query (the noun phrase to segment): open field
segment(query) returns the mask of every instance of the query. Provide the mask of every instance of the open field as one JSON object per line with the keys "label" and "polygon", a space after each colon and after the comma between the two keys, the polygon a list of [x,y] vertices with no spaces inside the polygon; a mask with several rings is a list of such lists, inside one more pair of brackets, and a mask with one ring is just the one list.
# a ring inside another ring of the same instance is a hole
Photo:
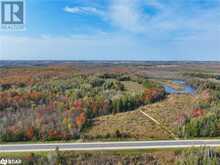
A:
{"label": "open field", "polygon": [[153,103],[155,104],[145,106],[143,107],[143,111],[162,123],[164,125],[170,129],[174,132],[176,132],[177,121],[177,117],[182,114],[188,114],[188,115],[192,113],[192,111],[194,103],[193,104],[194,99],[192,95],[186,94],[177,95],[173,94],[174,95],[169,95],[166,99],[158,103]]}
{"label": "open field", "polygon": [[[83,134],[88,138],[92,140],[98,139],[99,140],[113,140],[111,139],[120,140],[126,139],[147,140],[163,139],[167,139],[171,138],[170,135],[158,126],[143,115],[140,111],[137,110],[132,112],[121,113],[113,115],[109,115],[101,117],[96,118],[94,122],[91,127],[86,130]],[[118,137],[117,136],[117,131],[119,131],[122,135]]]}
{"label": "open field", "polygon": [[168,133],[159,126],[150,120],[139,111],[140,109],[157,120],[166,127],[175,133],[177,124],[177,117],[181,114],[191,114],[192,112],[194,99],[192,95],[184,94],[178,95],[172,94],[174,95],[169,95],[166,99],[157,103],[152,104],[144,106],[132,112],[120,113],[121,114],[103,116],[103,117],[96,118],[91,128],[88,128],[85,133],[89,137],[93,137],[92,139],[100,138],[101,139],[106,139],[111,138],[116,136],[115,134],[117,130],[123,134],[127,135],[127,138],[151,140],[154,139],[167,139],[172,138],[169,133]]}

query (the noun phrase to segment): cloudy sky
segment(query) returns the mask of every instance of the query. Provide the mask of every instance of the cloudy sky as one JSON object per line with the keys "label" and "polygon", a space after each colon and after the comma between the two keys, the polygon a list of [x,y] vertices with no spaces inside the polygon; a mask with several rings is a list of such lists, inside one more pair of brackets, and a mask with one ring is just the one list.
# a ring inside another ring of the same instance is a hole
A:
{"label": "cloudy sky", "polygon": [[26,30],[22,32],[0,32],[0,59],[4,60],[8,59],[13,60],[105,60],[215,60],[220,60],[220,0],[26,0]]}

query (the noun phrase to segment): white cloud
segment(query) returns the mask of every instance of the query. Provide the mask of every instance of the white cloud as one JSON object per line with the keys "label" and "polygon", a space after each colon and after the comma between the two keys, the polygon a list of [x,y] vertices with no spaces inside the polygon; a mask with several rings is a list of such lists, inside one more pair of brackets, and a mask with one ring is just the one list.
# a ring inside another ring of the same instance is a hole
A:
{"label": "white cloud", "polygon": [[64,9],[65,12],[74,13],[78,13],[82,11],[77,7],[71,7],[73,8],[66,6]]}
{"label": "white cloud", "polygon": [[139,2],[139,0],[112,0],[112,2],[109,8],[109,11],[108,16],[112,23],[114,25],[125,30],[132,31],[132,32],[143,31],[144,29],[143,23],[147,16],[147,15],[142,13],[141,10]]}
{"label": "white cloud", "polygon": [[[65,12],[76,14],[91,14],[102,17],[106,23],[115,27],[122,31],[138,34],[138,33],[144,35],[150,39],[160,39],[166,37],[177,39],[179,34],[182,38],[182,34],[189,35],[201,33],[204,31],[207,31],[219,29],[220,23],[220,13],[219,15],[220,7],[220,1],[218,0],[207,1],[207,3],[212,4],[213,6],[210,8],[199,7],[199,4],[196,4],[196,1],[190,2],[182,0],[177,2],[178,1],[151,0],[110,0],[108,6],[104,9],[99,6],[98,8],[91,6],[70,7],[66,6],[64,9]],[[152,15],[152,11],[156,13]],[[151,8],[151,11],[147,9]],[[213,4],[217,4],[214,6]]]}
{"label": "white cloud", "polygon": [[[176,39],[180,36],[183,37],[183,33],[187,38],[189,34],[190,35],[194,34],[198,35],[208,31],[215,31],[217,36],[220,32],[218,31],[220,24],[220,13],[219,15],[220,7],[220,1],[216,5],[211,8],[200,8],[198,4],[188,2],[184,1],[174,1],[154,0],[111,0],[111,4],[107,15],[110,21],[113,25],[118,27],[122,30],[127,30],[125,31],[139,33],[146,36],[150,39],[156,40],[171,39]],[[156,12],[152,15],[152,11],[144,10],[147,7]],[[215,3],[211,1],[207,3]]]}
{"label": "white cloud", "polygon": [[64,9],[64,11],[69,13],[76,14],[92,14],[102,16],[104,14],[103,11],[96,9],[98,8],[92,7],[72,7],[66,6]]}
{"label": "white cloud", "polygon": [[[218,24],[220,24],[220,16],[219,12],[220,8],[220,2],[216,7],[208,8],[200,8],[196,5],[189,2],[183,1],[178,2],[174,1],[154,0],[110,0],[109,5],[104,9],[99,6],[99,8],[91,7],[71,7],[65,6],[64,11],[75,14],[91,14],[102,17],[105,22],[118,28],[123,31],[127,32],[136,33],[140,33],[152,39],[159,39],[164,36],[170,36],[173,32],[172,36],[175,40],[178,35],[178,32],[186,34],[185,30],[186,31],[193,34],[198,32],[210,30],[214,30],[219,28]],[[151,11],[147,11],[149,10],[145,8],[151,8]],[[152,11],[156,13],[152,15]],[[214,1],[210,3],[214,3]]]}

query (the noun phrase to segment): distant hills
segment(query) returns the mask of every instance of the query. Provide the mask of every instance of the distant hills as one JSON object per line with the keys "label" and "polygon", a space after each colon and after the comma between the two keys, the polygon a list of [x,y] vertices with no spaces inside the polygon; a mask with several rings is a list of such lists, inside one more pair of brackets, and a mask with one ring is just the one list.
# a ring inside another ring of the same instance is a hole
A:
{"label": "distant hills", "polygon": [[167,65],[180,64],[178,65],[185,64],[220,64],[220,61],[216,62],[217,61],[122,61],[124,60],[120,61],[96,60],[75,61],[68,61],[62,60],[64,61],[59,60],[55,61],[57,60],[0,60],[0,67],[6,67],[25,66],[45,66],[53,64],[93,64],[127,64],[151,65]]}

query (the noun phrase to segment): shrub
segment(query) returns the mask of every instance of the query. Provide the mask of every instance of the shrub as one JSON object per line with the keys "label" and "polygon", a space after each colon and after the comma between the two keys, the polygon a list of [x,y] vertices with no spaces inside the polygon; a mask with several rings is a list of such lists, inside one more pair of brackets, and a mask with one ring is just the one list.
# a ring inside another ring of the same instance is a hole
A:
{"label": "shrub", "polygon": [[177,165],[215,165],[220,164],[220,160],[218,155],[216,151],[215,152],[212,148],[208,148],[205,147],[201,148],[193,148],[187,149],[182,152],[181,156],[179,156],[176,162]]}
{"label": "shrub", "polygon": [[178,127],[179,132],[179,136],[184,137],[201,137],[212,136],[216,136],[217,134],[217,115],[214,113],[207,113],[205,116],[201,116],[196,118],[192,118],[192,117],[185,120],[185,123],[181,123]]}

